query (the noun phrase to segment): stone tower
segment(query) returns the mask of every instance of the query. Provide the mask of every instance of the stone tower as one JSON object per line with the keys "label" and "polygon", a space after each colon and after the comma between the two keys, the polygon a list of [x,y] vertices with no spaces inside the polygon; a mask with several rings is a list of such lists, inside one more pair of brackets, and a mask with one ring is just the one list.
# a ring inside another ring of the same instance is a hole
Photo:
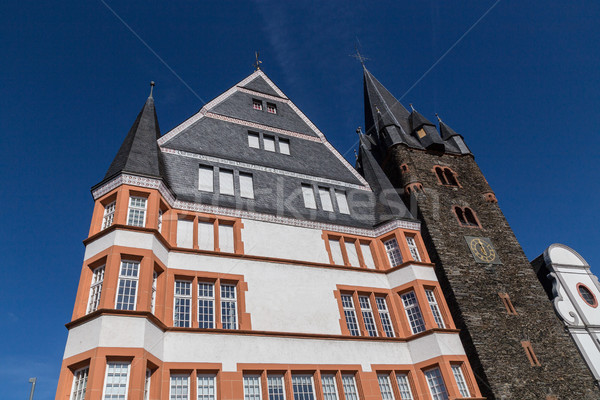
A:
{"label": "stone tower", "polygon": [[364,68],[364,83],[366,132],[371,150],[398,191],[402,192],[406,199],[415,199],[423,237],[454,320],[461,331],[461,338],[482,392],[489,399],[598,399],[600,395],[593,378],[578,352],[575,345],[556,316],[521,247],[505,218],[492,191],[463,138],[443,122],[439,121],[439,133],[436,126],[416,111],[409,112]]}

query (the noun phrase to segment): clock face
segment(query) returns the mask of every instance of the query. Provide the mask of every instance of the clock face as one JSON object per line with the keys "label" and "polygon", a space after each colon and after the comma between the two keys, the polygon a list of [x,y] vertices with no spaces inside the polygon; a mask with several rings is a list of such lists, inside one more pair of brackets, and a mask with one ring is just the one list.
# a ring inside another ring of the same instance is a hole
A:
{"label": "clock face", "polygon": [[475,237],[465,236],[468,245],[471,252],[474,257],[476,262],[480,263],[501,264],[496,251],[489,238]]}

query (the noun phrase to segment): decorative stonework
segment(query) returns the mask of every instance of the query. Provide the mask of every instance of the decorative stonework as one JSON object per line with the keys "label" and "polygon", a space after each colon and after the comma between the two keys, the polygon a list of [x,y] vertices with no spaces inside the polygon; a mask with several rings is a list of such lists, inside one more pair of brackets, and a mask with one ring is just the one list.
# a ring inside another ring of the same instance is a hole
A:
{"label": "decorative stonework", "polygon": [[172,193],[161,180],[150,178],[126,174],[122,174],[96,189],[92,193],[94,201],[117,187],[124,184],[134,186],[153,189],[157,189],[169,204],[173,208],[181,210],[199,212],[262,221],[321,230],[325,230],[360,236],[371,237],[378,237],[398,228],[420,231],[420,223],[416,222],[398,220],[387,223],[374,229],[360,228],[292,218],[229,208],[191,202],[176,200]]}
{"label": "decorative stonework", "polygon": [[330,185],[334,185],[366,191],[372,191],[369,187],[354,184],[330,179],[297,173],[268,167],[231,160],[209,156],[179,150],[175,150],[166,148],[161,148],[162,152],[214,163],[218,163],[233,166],[281,175],[291,177],[319,182]]}

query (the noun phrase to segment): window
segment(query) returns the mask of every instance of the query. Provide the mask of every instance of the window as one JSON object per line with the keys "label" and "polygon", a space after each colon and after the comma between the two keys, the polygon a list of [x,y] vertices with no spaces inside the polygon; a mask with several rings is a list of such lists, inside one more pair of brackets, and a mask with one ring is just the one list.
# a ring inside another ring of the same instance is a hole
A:
{"label": "window", "polygon": [[113,224],[114,220],[114,216],[116,204],[115,200],[105,206],[103,219],[102,228],[103,229],[110,227]]}
{"label": "window", "polygon": [[87,383],[89,372],[89,367],[86,367],[79,369],[74,372],[73,381],[70,400],[84,400],[85,398]]}
{"label": "window", "polygon": [[384,332],[386,337],[395,337],[394,332],[391,320],[386,301],[384,297],[375,297],[377,307]]}
{"label": "window", "polygon": [[360,248],[363,258],[364,263],[366,267],[371,269],[375,269],[375,263],[372,255],[371,248],[369,243],[361,242],[360,244]]}
{"label": "window", "polygon": [[351,295],[345,294],[341,294],[341,300],[345,318],[347,327],[349,331],[352,336],[360,336],[360,332],[358,324],[353,300]]}
{"label": "window", "polygon": [[417,299],[415,293],[412,291],[401,295],[402,300],[405,311],[411,327],[412,333],[415,334],[421,332],[425,330],[425,324]]}
{"label": "window", "polygon": [[157,281],[158,273],[155,271],[153,271],[153,278],[151,292],[151,312],[154,313],[155,311],[156,296],[157,286]]}
{"label": "window", "polygon": [[170,375],[170,400],[189,400],[189,375]]}
{"label": "window", "polygon": [[467,207],[462,208],[454,205],[453,209],[461,226],[470,227],[474,227],[481,228],[481,227],[476,217],[474,212],[471,208]]}
{"label": "window", "polygon": [[598,304],[596,298],[589,288],[582,284],[583,283],[578,283],[577,285],[577,289],[579,294],[586,304],[590,306],[595,308]]}
{"label": "window", "polygon": [[135,310],[139,267],[139,262],[135,261],[128,261],[122,260],[121,265],[118,286],[116,302],[115,308],[119,310]]}
{"label": "window", "polygon": [[345,236],[341,237],[336,233],[327,233],[325,237],[325,244],[327,252],[330,254],[330,262],[335,265],[340,265],[351,266],[359,268],[366,268],[375,269],[375,264],[371,250],[371,246],[372,240],[353,236]]}
{"label": "window", "polygon": [[275,152],[275,136],[265,135],[263,137],[264,149],[271,152]]}
{"label": "window", "polygon": [[526,355],[529,361],[531,366],[541,366],[541,364],[537,358],[533,350],[533,348],[530,342],[531,341],[521,341],[522,346],[524,349],[526,353]]}
{"label": "window", "polygon": [[214,188],[213,189],[214,173],[213,167],[200,165],[199,168],[199,191],[213,192]]}
{"label": "window", "polygon": [[347,200],[346,193],[342,191],[336,190],[335,189],[335,193],[337,204],[338,204],[339,212],[343,214],[350,214],[349,208]]}
{"label": "window", "polygon": [[451,368],[454,376],[461,396],[466,398],[470,397],[470,392],[467,385],[460,365],[452,365]]}
{"label": "window", "polygon": [[268,400],[285,400],[285,392],[284,379],[283,375],[268,375],[267,379],[268,395]]}
{"label": "window", "polygon": [[518,315],[512,303],[508,294],[500,292],[498,294],[502,301],[509,315]]}
{"label": "window", "polygon": [[479,225],[476,218],[474,212],[468,207],[464,209],[464,215],[468,226],[472,226],[476,227],[479,226]]}
{"label": "window", "polygon": [[215,300],[214,295],[214,283],[200,282],[198,284],[198,319],[200,328],[214,328],[214,304]]}
{"label": "window", "polygon": [[302,192],[304,203],[305,208],[314,209],[316,209],[316,203],[315,199],[314,190],[312,186],[304,184],[302,184],[301,189],[302,187]]}
{"label": "window", "polygon": [[216,400],[216,383],[215,385],[216,376],[213,374],[198,374],[197,379],[198,386],[197,397],[198,400]]}
{"label": "window", "polygon": [[237,329],[237,310],[236,289],[236,285],[226,284],[221,284],[221,320],[223,329]]}
{"label": "window", "polygon": [[406,236],[407,245],[408,245],[413,260],[420,262],[421,258],[415,241],[414,237],[408,236]]}
{"label": "window", "polygon": [[348,374],[343,374],[342,377],[342,384],[345,397],[346,400],[359,400],[358,393],[357,389],[354,375]]}
{"label": "window", "polygon": [[290,147],[289,140],[280,138],[279,141],[279,149],[281,154],[290,155]]}
{"label": "window", "polygon": [[456,175],[449,167],[445,167],[435,166],[434,170],[440,183],[443,185],[448,186],[458,187],[459,185],[456,179]]}
{"label": "window", "polygon": [[359,302],[366,331],[369,336],[373,337],[377,336],[377,329],[374,318],[369,297],[365,296],[359,296]]}
{"label": "window", "polygon": [[225,195],[234,195],[233,171],[231,170],[219,169],[219,188],[220,194]]}
{"label": "window", "polygon": [[203,250],[207,250],[214,251],[215,249],[214,243],[215,235],[215,229],[213,221],[205,221],[198,219],[198,248]]}
{"label": "window", "polygon": [[436,300],[435,294],[433,290],[425,290],[426,296],[433,315],[435,321],[439,328],[445,328],[444,320],[443,320],[440,309]]}
{"label": "window", "polygon": [[412,400],[414,399],[407,374],[405,373],[396,373],[396,378],[398,386],[398,387],[401,397],[402,400]]}
{"label": "window", "polygon": [[390,262],[391,267],[395,267],[403,263],[402,257],[398,243],[395,237],[391,239],[384,241],[384,245]]}
{"label": "window", "polygon": [[147,367],[146,372],[144,386],[144,400],[149,400],[150,391],[151,377],[152,371],[148,368]]}
{"label": "window", "polygon": [[338,400],[337,386],[335,379],[335,375],[329,374],[322,374],[321,377],[322,386],[323,394],[323,400]]}
{"label": "window", "polygon": [[339,239],[329,239],[329,243],[333,264],[338,265],[344,265],[344,262]]}
{"label": "window", "polygon": [[262,105],[262,101],[255,99],[252,100],[253,104],[253,109],[256,110],[262,111],[263,107]]}
{"label": "window", "polygon": [[253,178],[251,174],[244,173],[240,173],[239,175],[240,189],[240,193],[241,197],[253,199],[254,197],[253,182]]}
{"label": "window", "polygon": [[128,398],[128,385],[129,363],[113,362],[107,363],[103,400],[122,399],[124,400]]}
{"label": "window", "polygon": [[380,391],[382,396],[382,400],[394,400],[394,397],[392,388],[390,382],[389,375],[387,374],[379,374],[377,375]]}
{"label": "window", "polygon": [[267,103],[267,112],[273,114],[277,114],[277,108],[275,104],[271,103]]}
{"label": "window", "polygon": [[320,187],[318,189],[321,202],[321,207],[322,205],[323,210],[332,212],[333,208],[330,191],[328,188]]}
{"label": "window", "polygon": [[128,220],[127,224],[131,226],[144,227],[145,225],[145,219],[146,205],[147,199],[142,197],[134,197],[130,197],[128,215]]}
{"label": "window", "polygon": [[157,228],[160,234],[162,232],[162,228],[163,210],[161,209],[159,209],[158,214],[157,224]]}
{"label": "window", "polygon": [[90,289],[88,305],[87,313],[93,312],[97,310],[99,305],[101,294],[105,269],[105,265],[95,268],[93,271]]}
{"label": "window", "polygon": [[262,400],[261,391],[260,375],[244,375],[243,380],[244,400]]}
{"label": "window", "polygon": [[175,327],[191,327],[191,282],[180,280],[175,280],[173,319]]}
{"label": "window", "polygon": [[233,225],[231,225],[224,223],[219,223],[218,234],[219,232],[219,249],[221,252],[234,253],[235,251],[234,233],[234,229]]}
{"label": "window", "polygon": [[311,375],[292,375],[292,385],[294,400],[315,400],[315,397],[313,387],[313,380]]}
{"label": "window", "polygon": [[194,220],[187,216],[179,216],[178,220],[177,229],[177,247],[192,248],[193,246],[193,240]]}
{"label": "window", "polygon": [[249,147],[259,149],[260,147],[259,134],[254,132],[248,132],[248,141]]}
{"label": "window", "polygon": [[346,252],[348,258],[348,262],[351,266],[360,267],[360,264],[357,251],[356,245],[354,240],[350,239],[346,239],[344,240]]}
{"label": "window", "polygon": [[448,400],[448,396],[446,388],[439,368],[434,368],[424,372],[425,374],[429,389],[433,400]]}

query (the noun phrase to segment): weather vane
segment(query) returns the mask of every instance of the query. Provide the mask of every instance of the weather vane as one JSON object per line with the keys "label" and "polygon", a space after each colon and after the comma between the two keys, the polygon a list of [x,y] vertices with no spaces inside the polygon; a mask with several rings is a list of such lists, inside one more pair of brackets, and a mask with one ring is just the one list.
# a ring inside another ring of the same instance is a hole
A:
{"label": "weather vane", "polygon": [[364,68],[365,64],[364,62],[367,60],[369,60],[369,58],[363,56],[360,52],[358,48],[358,45],[355,45],[355,52],[357,53],[350,55],[350,56],[357,59],[361,64]]}
{"label": "weather vane", "polygon": [[255,51],[255,63],[253,65],[256,71],[260,70],[261,69],[260,66],[262,63],[263,62],[259,60],[259,52],[257,51]]}

